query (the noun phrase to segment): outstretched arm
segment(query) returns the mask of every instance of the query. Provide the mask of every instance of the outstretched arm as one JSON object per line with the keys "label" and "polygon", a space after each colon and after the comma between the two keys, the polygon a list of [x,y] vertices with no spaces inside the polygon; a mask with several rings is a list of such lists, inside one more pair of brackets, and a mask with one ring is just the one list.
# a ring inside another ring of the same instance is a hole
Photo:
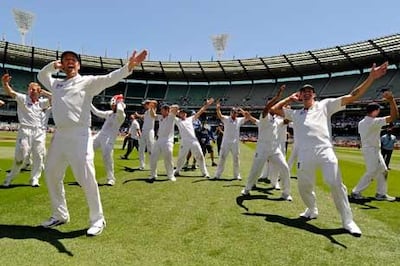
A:
{"label": "outstretched arm", "polygon": [[134,68],[140,64],[146,59],[148,52],[147,50],[143,50],[139,53],[138,54],[136,50],[134,50],[132,55],[129,59],[128,68],[130,73],[131,72],[132,72]]}
{"label": "outstretched arm", "polygon": [[367,79],[357,87],[353,90],[352,89],[351,93],[342,97],[341,104],[342,106],[347,105],[357,100],[363,95],[364,95],[368,88],[372,85],[374,81],[385,75],[387,70],[388,64],[388,62],[386,62],[381,65],[377,67],[375,63],[372,66],[371,70]]}
{"label": "outstretched arm", "polygon": [[8,74],[4,74],[2,77],[2,85],[8,96],[15,98],[16,97],[16,93],[12,88],[9,83],[12,77]]}
{"label": "outstretched arm", "polygon": [[282,93],[286,87],[286,85],[281,85],[276,95],[271,99],[267,102],[263,110],[262,115],[263,118],[269,113],[272,106],[275,105],[279,98],[281,97]]}
{"label": "outstretched arm", "polygon": [[201,115],[214,101],[214,100],[215,99],[211,98],[207,100],[205,104],[205,105],[202,106],[202,107],[193,117],[194,120],[198,119]]}

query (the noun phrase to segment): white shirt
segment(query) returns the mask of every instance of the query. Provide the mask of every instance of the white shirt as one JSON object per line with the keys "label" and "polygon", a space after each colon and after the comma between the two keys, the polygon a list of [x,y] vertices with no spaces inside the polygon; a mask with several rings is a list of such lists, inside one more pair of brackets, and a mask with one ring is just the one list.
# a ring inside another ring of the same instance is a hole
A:
{"label": "white shirt", "polygon": [[186,117],[185,120],[183,120],[179,118],[175,118],[176,125],[178,126],[179,132],[183,143],[184,142],[188,142],[197,141],[197,140],[194,129],[193,122],[193,116],[189,116],[191,117]]}
{"label": "white shirt", "polygon": [[331,98],[320,101],[316,101],[312,107],[307,110],[301,109],[297,110],[289,109],[284,109],[285,117],[290,120],[293,121],[294,137],[296,144],[299,150],[306,149],[311,149],[321,147],[333,147],[331,139],[332,138],[331,129],[331,115],[346,108],[341,105],[342,97],[338,98]]}
{"label": "white shirt", "polygon": [[277,133],[278,141],[281,143],[285,143],[287,140],[287,131],[288,125],[284,122],[285,120],[280,116],[275,116],[275,119],[277,127]]}
{"label": "white shirt", "polygon": [[126,116],[124,110],[124,104],[122,103],[118,103],[116,109],[117,107],[117,111],[115,113],[111,110],[104,111],[98,110],[95,106],[91,105],[91,111],[97,116],[106,120],[103,124],[103,125],[99,134],[115,137],[113,136],[117,136],[119,131],[120,127],[124,121]]}
{"label": "white shirt", "polygon": [[137,140],[139,138],[138,133],[140,129],[140,126],[137,120],[135,119],[136,120],[132,120],[131,123],[129,130],[130,136],[132,139],[136,139]]}
{"label": "white shirt", "polygon": [[277,145],[277,125],[275,119],[275,117],[268,113],[265,117],[262,117],[262,113],[256,123],[258,127],[258,139],[257,143],[264,143],[273,144]]}
{"label": "white shirt", "polygon": [[54,62],[51,62],[42,69],[38,74],[38,79],[46,88],[52,92],[52,106],[53,116],[57,129],[76,127],[90,127],[91,123],[91,119],[90,110],[93,97],[98,94],[106,88],[110,87],[122,79],[126,77],[131,73],[128,69],[128,65],[114,71],[106,75],[96,75],[98,76],[88,75],[84,76],[78,75],[69,79],[54,79],[51,74],[57,71],[54,67]]}
{"label": "white shirt", "polygon": [[21,93],[16,92],[15,99],[17,103],[17,112],[19,123],[23,126],[35,127],[40,128],[46,128],[47,124],[45,124],[45,116],[44,107],[47,107],[48,103],[48,99],[41,98],[35,103],[33,103],[29,95]]}
{"label": "white shirt", "polygon": [[224,124],[224,133],[222,143],[238,143],[240,140],[240,129],[241,125],[243,125],[245,121],[245,117],[238,117],[234,120],[229,116],[222,116],[221,120]]}
{"label": "white shirt", "polygon": [[152,117],[150,113],[150,110],[146,110],[146,112],[144,114],[142,130],[142,132],[147,133],[154,129],[155,119],[155,117]]}
{"label": "white shirt", "polygon": [[381,128],[387,124],[386,121],[385,117],[374,118],[372,117],[366,116],[359,122],[358,126],[358,130],[361,138],[361,146],[364,147],[375,147],[379,148],[381,146],[380,135]]}
{"label": "white shirt", "polygon": [[175,115],[171,113],[169,113],[169,115],[164,118],[162,115],[157,115],[157,120],[159,121],[158,138],[160,140],[167,140],[173,142],[174,133],[175,119]]}

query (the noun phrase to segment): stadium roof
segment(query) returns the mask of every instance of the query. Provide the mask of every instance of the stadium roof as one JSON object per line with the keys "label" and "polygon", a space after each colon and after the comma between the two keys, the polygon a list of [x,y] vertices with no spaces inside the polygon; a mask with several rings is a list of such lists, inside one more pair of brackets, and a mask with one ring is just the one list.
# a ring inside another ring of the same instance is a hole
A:
{"label": "stadium roof", "polygon": [[[336,47],[290,54],[286,54],[268,57],[261,57],[245,59],[214,61],[197,61],[193,62],[185,61],[171,62],[167,61],[144,61],[129,78],[140,80],[148,80],[173,82],[191,82],[248,81],[297,77],[346,71],[357,70],[362,72],[364,68],[369,68],[374,62],[379,63],[388,60],[390,64],[400,65],[400,34],[388,36]],[[39,69],[51,61],[59,59],[62,51],[46,49],[0,41],[0,62],[3,66],[8,65],[27,67],[31,69]],[[121,59],[92,56],[81,54],[81,73],[85,74],[94,73],[106,73],[123,65],[125,61]]]}

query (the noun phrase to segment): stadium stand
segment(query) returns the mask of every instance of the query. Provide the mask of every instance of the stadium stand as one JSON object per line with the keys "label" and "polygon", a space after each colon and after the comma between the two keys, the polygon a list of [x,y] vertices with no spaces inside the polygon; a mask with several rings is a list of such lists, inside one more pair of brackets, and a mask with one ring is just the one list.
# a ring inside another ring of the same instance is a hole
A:
{"label": "stadium stand", "polygon": [[[248,107],[257,112],[261,110],[267,100],[273,96],[281,84],[285,83],[287,87],[283,96],[289,95],[307,83],[312,84],[315,88],[319,98],[341,95],[348,92],[368,75],[368,70],[374,62],[381,63],[388,60],[391,67],[386,76],[375,83],[364,98],[361,105],[376,98],[380,90],[387,87],[395,91],[395,95],[400,95],[400,33],[388,36],[330,48],[313,50],[291,54],[235,60],[213,61],[177,62],[145,61],[133,73],[129,78],[106,90],[94,99],[95,105],[108,105],[112,95],[121,93],[125,96],[127,105],[127,112],[141,111],[141,101],[148,98],[171,103],[176,103],[196,110],[202,105],[204,99],[211,97],[222,100],[222,107],[227,109],[234,105]],[[0,62],[2,66],[1,72],[9,71],[13,77],[12,85],[19,91],[24,91],[28,82],[36,80],[36,72],[49,62],[60,58],[61,51],[39,48],[0,41]],[[81,54],[81,74],[99,74],[106,73],[120,67],[126,62],[122,59],[91,56]],[[15,102],[7,100],[7,105],[0,110],[0,116],[9,119],[16,119]],[[353,106],[354,114],[359,113],[360,107]],[[338,128],[345,124],[341,122],[342,117],[338,117]],[[4,99],[4,91],[0,91],[0,96]],[[210,112],[216,109],[210,108]]]}

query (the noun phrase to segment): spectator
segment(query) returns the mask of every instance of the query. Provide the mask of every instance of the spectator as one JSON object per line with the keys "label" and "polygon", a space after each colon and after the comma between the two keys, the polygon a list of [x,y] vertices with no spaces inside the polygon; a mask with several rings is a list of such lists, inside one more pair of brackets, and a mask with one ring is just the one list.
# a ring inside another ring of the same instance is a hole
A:
{"label": "spectator", "polygon": [[387,169],[390,170],[389,164],[390,164],[391,157],[393,152],[396,141],[396,136],[392,134],[392,127],[388,127],[386,130],[385,134],[381,137],[381,151],[383,158],[384,158]]}

